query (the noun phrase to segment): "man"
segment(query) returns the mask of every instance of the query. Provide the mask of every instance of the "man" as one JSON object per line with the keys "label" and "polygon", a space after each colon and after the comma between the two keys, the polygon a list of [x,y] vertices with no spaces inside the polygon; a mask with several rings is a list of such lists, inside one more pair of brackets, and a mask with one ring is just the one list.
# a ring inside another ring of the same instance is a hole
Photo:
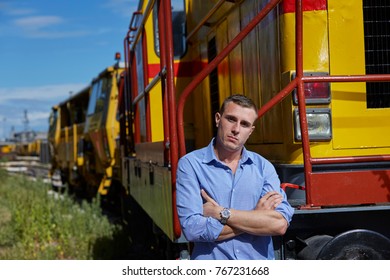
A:
{"label": "man", "polygon": [[274,259],[274,253],[271,235],[283,235],[286,231],[294,211],[287,201],[286,195],[280,188],[280,182],[277,174],[272,164],[261,156],[246,149],[244,145],[254,129],[254,123],[258,116],[256,105],[249,99],[242,95],[232,95],[224,101],[219,112],[215,116],[217,134],[207,147],[189,153],[179,160],[177,174],[177,208],[183,232],[188,241],[194,242],[194,246],[191,259]]}

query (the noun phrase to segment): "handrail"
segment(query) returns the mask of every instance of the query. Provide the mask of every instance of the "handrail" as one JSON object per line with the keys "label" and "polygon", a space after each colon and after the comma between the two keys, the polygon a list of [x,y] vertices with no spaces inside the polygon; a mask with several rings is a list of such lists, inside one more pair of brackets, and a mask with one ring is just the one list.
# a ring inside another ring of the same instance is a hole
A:
{"label": "handrail", "polygon": [[312,164],[315,165],[328,164],[349,163],[354,163],[371,162],[390,161],[390,155],[380,155],[378,156],[360,156],[342,157],[338,157],[318,158],[312,158],[310,159]]}
{"label": "handrail", "polygon": [[371,82],[390,81],[390,74],[368,74],[366,75],[339,75],[317,76],[305,76],[301,78],[302,81],[306,83],[321,82]]}
{"label": "handrail", "polygon": [[[151,12],[155,2],[155,0],[149,0],[149,1],[146,8],[145,7],[145,12],[143,15],[142,22],[141,20],[140,26],[144,26],[146,22],[149,17],[150,13]],[[134,37],[134,42],[133,40],[132,44],[130,48],[130,51],[134,51],[135,46],[137,43],[142,33],[143,29],[144,28],[137,28],[137,32]],[[131,26],[130,27],[131,29]]]}
{"label": "handrail", "polygon": [[175,237],[179,238],[181,234],[181,228],[176,207],[176,172],[178,161],[178,138],[176,120],[176,95],[174,79],[174,54],[173,41],[172,18],[171,0],[159,0],[162,1],[165,16],[164,20],[170,24],[164,24],[165,36],[164,38],[166,43],[165,47],[166,53],[166,68],[167,72],[166,76],[167,98],[169,126],[170,141],[169,146],[171,159],[171,173],[172,195],[173,230]]}
{"label": "handrail", "polygon": [[157,83],[166,75],[167,71],[165,66],[153,79],[145,88],[144,90],[137,95],[134,99],[132,103],[134,107],[140,100],[142,100],[146,94],[150,92]]}
{"label": "handrail", "polygon": [[297,91],[298,102],[299,118],[300,125],[301,131],[301,136],[304,167],[304,174],[306,190],[306,201],[311,201],[311,181],[312,167],[310,159],[311,158],[310,149],[310,144],[306,111],[306,105],[304,87],[303,76],[304,78],[303,69],[303,17],[302,0],[296,0],[296,6],[295,21],[296,29],[295,33],[296,47],[296,69]]}
{"label": "handrail", "polygon": [[306,117],[306,105],[304,89],[304,83],[313,82],[352,82],[385,81],[390,81],[390,75],[386,74],[368,75],[335,76],[309,77],[303,75],[303,23],[302,0],[297,0],[296,4],[296,72],[299,114],[302,137],[302,145],[304,165],[305,186],[306,192],[306,203],[309,208],[312,204],[312,189],[313,164],[342,163],[350,163],[380,161],[390,161],[390,155],[374,156],[337,157],[327,158],[312,158],[310,151],[310,143],[308,129],[308,125]]}
{"label": "handrail", "polygon": [[205,23],[208,19],[210,19],[213,14],[227,1],[225,0],[221,0],[214,5],[214,6],[209,12],[199,23],[188,35],[186,38],[187,43],[188,42],[192,36],[196,34],[199,30]]}
{"label": "handrail", "polygon": [[[167,84],[163,78],[161,84],[161,88],[162,106],[163,110],[162,115],[163,120],[162,121],[163,125],[164,137],[163,144],[164,142],[164,166],[170,166],[170,151],[169,147],[170,143],[170,137],[169,133],[170,129],[170,125],[168,109],[168,93]],[[159,36],[160,56],[160,69],[166,69],[167,64],[166,49],[166,45],[167,43],[165,37],[165,32],[160,32]],[[164,9],[160,8],[158,12],[158,22],[159,26],[165,26],[166,24],[164,17]]]}
{"label": "handrail", "polygon": [[[124,62],[126,71],[125,80],[126,87],[124,89],[128,91],[129,91],[131,87],[130,78],[130,74],[128,70],[129,70],[130,66],[130,57],[129,46],[130,32],[131,32],[130,29],[127,33],[123,43],[124,43]],[[126,100],[126,96],[124,96],[125,101]],[[127,91],[126,93],[128,93]]]}

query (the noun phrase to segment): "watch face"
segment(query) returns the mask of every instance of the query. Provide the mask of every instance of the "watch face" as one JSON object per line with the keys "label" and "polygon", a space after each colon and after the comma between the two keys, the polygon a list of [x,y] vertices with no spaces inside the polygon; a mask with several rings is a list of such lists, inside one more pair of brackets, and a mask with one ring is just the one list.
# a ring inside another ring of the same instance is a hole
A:
{"label": "watch face", "polygon": [[228,209],[223,209],[221,213],[222,218],[229,218],[230,216],[230,210]]}

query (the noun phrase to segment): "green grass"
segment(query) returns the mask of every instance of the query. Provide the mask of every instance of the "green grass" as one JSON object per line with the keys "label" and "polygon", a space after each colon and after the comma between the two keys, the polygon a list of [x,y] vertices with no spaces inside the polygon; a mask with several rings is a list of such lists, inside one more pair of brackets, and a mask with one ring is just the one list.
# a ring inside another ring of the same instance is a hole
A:
{"label": "green grass", "polygon": [[39,181],[33,182],[22,176],[10,176],[5,171],[0,169],[0,259],[7,260],[47,260],[70,259],[77,260],[100,259],[121,259],[123,250],[126,246],[128,241],[123,234],[120,226],[111,224],[106,216],[102,214],[99,201],[76,203],[70,196],[50,192],[51,186]]}

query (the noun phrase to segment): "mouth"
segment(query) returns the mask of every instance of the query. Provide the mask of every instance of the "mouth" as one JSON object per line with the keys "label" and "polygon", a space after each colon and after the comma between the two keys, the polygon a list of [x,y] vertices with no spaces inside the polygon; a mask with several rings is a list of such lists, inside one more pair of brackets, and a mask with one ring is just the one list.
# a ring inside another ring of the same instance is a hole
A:
{"label": "mouth", "polygon": [[238,138],[235,137],[230,135],[231,136],[227,136],[227,139],[231,142],[238,142]]}

